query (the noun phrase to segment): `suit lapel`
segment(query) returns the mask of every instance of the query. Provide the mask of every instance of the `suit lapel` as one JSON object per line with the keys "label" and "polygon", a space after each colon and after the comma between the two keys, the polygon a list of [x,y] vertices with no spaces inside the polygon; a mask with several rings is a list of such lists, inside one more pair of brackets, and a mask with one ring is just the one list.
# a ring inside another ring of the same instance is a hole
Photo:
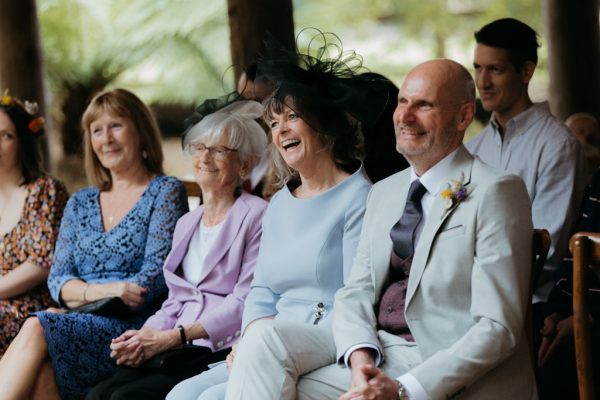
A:
{"label": "suit lapel", "polygon": [[[431,247],[440,228],[446,220],[460,205],[451,209],[446,212],[446,201],[442,199],[439,193],[435,193],[434,201],[428,214],[417,244],[411,267],[406,298],[406,306],[407,308],[417,288],[428,261]],[[447,176],[443,183],[448,182],[452,179],[458,180],[463,173],[464,175],[464,186],[469,188],[471,177],[471,171],[473,162],[473,158],[462,145],[458,150],[453,161],[448,169]]]}
{"label": "suit lapel", "polygon": [[410,182],[410,168],[404,172],[399,174],[389,187],[384,188],[385,191],[372,203],[374,207],[378,208],[377,216],[374,220],[374,224],[371,231],[373,234],[372,238],[373,256],[372,265],[377,266],[381,266],[381,268],[373,268],[373,280],[375,288],[375,297],[379,298],[381,289],[389,276],[389,266],[391,253],[393,245],[390,236],[390,232],[393,226],[401,217],[406,204]]}

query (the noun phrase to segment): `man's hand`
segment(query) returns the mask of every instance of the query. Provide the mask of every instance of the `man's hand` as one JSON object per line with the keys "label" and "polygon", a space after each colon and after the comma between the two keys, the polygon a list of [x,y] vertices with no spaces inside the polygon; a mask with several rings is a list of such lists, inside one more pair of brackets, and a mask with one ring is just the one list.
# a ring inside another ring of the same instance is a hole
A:
{"label": "man's hand", "polygon": [[558,347],[567,340],[571,340],[573,336],[573,317],[571,316],[560,320],[560,314],[556,313],[547,317],[544,321],[544,326],[541,331],[543,337],[538,354],[538,366],[542,367],[552,355],[556,349]]}
{"label": "man's hand", "polygon": [[360,390],[368,386],[368,380],[370,376],[364,374],[362,366],[375,366],[375,358],[372,349],[358,349],[351,353],[349,358],[349,362],[352,374],[352,388]]}
{"label": "man's hand", "polygon": [[395,400],[398,398],[399,386],[399,382],[395,379],[393,379],[388,376],[381,370],[372,366],[362,366],[363,374],[371,377],[368,382],[369,389],[365,396],[367,399],[388,400]]}
{"label": "man's hand", "polygon": [[361,399],[376,400],[396,400],[398,397],[399,385],[398,381],[389,377],[381,370],[371,365],[365,365],[360,368],[362,376],[368,377],[367,386],[363,387],[362,390],[353,387],[353,389],[341,396],[339,400]]}

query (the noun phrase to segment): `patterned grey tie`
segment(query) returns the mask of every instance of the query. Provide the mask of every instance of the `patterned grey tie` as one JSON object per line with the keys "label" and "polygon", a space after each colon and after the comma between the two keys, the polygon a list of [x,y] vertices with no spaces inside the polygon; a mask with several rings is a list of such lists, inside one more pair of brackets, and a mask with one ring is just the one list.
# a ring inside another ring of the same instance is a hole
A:
{"label": "patterned grey tie", "polygon": [[427,190],[418,179],[412,182],[408,193],[408,197],[404,211],[399,221],[391,228],[390,236],[393,242],[393,249],[397,256],[406,259],[414,254],[415,235],[417,228],[423,217],[423,213],[421,203],[421,199]]}

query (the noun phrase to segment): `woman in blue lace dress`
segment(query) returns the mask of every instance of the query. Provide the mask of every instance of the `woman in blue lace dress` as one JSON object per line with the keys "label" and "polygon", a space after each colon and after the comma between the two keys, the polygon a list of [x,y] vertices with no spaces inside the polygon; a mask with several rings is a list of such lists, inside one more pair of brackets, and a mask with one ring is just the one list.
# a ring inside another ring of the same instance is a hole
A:
{"label": "woman in blue lace dress", "polygon": [[188,208],[183,184],[174,178],[164,176],[162,168],[162,153],[157,125],[149,109],[133,94],[120,88],[95,96],[83,117],[86,174],[94,186],[79,191],[68,202],[62,222],[48,283],[52,298],[66,308],[73,308],[105,297],[119,297],[133,313],[124,319],[75,312],[66,313],[64,309],[50,309],[28,319],[0,362],[0,384],[5,399],[40,398],[48,399],[55,398],[69,399],[80,398],[96,383],[114,373],[115,367],[109,356],[111,339],[125,330],[140,328],[145,319],[157,310],[167,294],[161,268],[170,246],[176,221]]}

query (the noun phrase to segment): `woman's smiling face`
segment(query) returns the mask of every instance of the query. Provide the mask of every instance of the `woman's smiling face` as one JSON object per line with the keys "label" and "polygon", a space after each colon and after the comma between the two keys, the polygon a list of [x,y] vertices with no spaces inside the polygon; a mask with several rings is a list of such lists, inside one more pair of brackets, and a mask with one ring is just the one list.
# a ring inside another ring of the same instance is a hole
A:
{"label": "woman's smiling face", "polygon": [[139,134],[135,128],[132,121],[128,118],[115,116],[108,113],[104,113],[95,120],[91,122],[90,127],[91,143],[93,149],[101,164],[112,172],[121,172],[133,168],[139,164],[142,164],[142,158],[139,141]]}
{"label": "woman's smiling face", "polygon": [[318,153],[327,151],[317,132],[308,125],[294,110],[287,106],[284,106],[280,114],[273,112],[271,118],[268,122],[271,131],[273,143],[288,166],[300,172],[316,158]]}
{"label": "woman's smiling face", "polygon": [[[204,190],[210,189],[215,190],[228,188],[232,193],[238,183],[245,166],[240,160],[237,150],[229,148],[227,133],[223,133],[218,139],[204,143],[195,143],[191,146],[203,147],[203,150],[198,150],[193,153],[192,160],[195,178],[200,187]],[[216,151],[221,154],[217,156]]]}
{"label": "woman's smiling face", "polygon": [[19,167],[19,139],[17,135],[16,128],[9,116],[4,111],[0,110],[0,169],[5,172],[11,171]]}

